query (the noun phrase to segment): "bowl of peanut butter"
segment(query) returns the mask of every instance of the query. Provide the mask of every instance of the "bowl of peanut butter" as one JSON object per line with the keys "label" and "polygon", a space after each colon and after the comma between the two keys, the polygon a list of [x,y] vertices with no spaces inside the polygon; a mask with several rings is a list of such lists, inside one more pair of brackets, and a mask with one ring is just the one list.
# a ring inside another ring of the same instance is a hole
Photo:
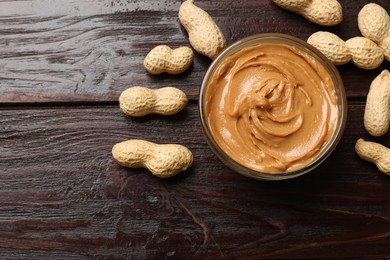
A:
{"label": "bowl of peanut butter", "polygon": [[211,64],[203,80],[199,97],[199,110],[202,129],[209,146],[221,161],[236,172],[251,178],[263,180],[279,180],[297,177],[313,170],[327,158],[337,145],[343,133],[347,117],[346,96],[342,80],[337,70],[331,62],[316,49],[298,38],[283,34],[269,33],[247,37],[229,46]]}

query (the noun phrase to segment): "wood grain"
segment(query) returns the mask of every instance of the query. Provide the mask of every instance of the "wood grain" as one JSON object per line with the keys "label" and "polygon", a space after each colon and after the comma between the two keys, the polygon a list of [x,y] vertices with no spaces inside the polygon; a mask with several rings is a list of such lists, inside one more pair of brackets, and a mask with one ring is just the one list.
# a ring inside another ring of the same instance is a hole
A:
{"label": "wood grain", "polygon": [[[146,1],[130,0],[32,0],[18,1],[0,0],[0,259],[261,259],[388,258],[390,254],[390,178],[379,172],[376,166],[361,159],[354,153],[354,143],[361,137],[390,146],[390,136],[375,138],[368,135],[363,126],[364,101],[371,81],[384,69],[390,67],[388,62],[373,71],[360,70],[351,64],[338,67],[348,95],[348,122],[341,142],[329,158],[312,172],[296,179],[278,182],[261,182],[242,177],[223,165],[210,150],[202,134],[197,111],[198,92],[203,77],[211,61],[197,54],[190,71],[178,76],[165,75],[153,76],[146,73],[142,65],[143,59],[150,49],[159,44],[169,44],[173,47],[188,45],[187,35],[176,17],[181,0]],[[330,30],[344,39],[360,35],[356,21],[358,12],[365,3],[375,2],[390,10],[390,2],[386,0],[340,0],[344,11],[344,23],[328,28],[310,23],[300,16],[277,7],[271,0],[219,1],[196,0],[196,4],[210,13],[225,35],[229,44],[249,35],[268,32],[286,33],[304,39],[317,30]],[[143,169],[126,169],[116,164],[111,155],[111,148],[115,143],[132,138],[140,138],[160,143],[180,143],[193,150],[195,163],[189,170],[171,179],[158,179]],[[135,119],[124,116],[118,109],[118,96],[126,87],[135,85],[146,85],[154,88],[170,85],[184,89],[190,100],[188,107],[179,114],[167,117],[151,116]]]}
{"label": "wood grain", "polygon": [[[179,76],[160,75],[156,76],[148,75],[142,65],[144,57],[155,45],[168,44],[174,47],[188,45],[187,34],[178,21],[177,15],[181,0],[149,1],[123,0],[66,0],[27,0],[25,1],[0,1],[0,85],[2,92],[0,103],[69,102],[115,101],[123,90],[130,86],[141,85],[155,88],[170,85],[179,87],[185,91],[191,99],[196,99],[202,79],[211,61],[207,58],[197,55],[193,65],[189,71]],[[360,34],[357,27],[357,15],[362,6],[369,2],[377,2],[390,11],[390,2],[386,0],[357,0],[353,1],[341,0],[344,12],[344,22],[336,27],[322,27],[309,22],[297,14],[279,8],[269,0],[223,1],[213,1],[197,0],[196,4],[210,13],[225,35],[229,44],[247,36],[260,33],[272,32],[287,33],[305,40],[313,32],[320,30],[328,30],[337,34],[345,40]],[[349,97],[364,97],[373,78],[390,65],[387,61],[380,68],[370,71],[360,70],[351,64],[339,67]]]}
{"label": "wood grain", "polygon": [[[358,158],[353,148],[358,137],[380,141],[390,147],[390,136],[377,139],[368,136],[362,125],[363,103],[350,103],[348,121],[344,136],[334,152],[323,164],[312,172],[297,179],[280,182],[261,182],[242,177],[225,167],[213,154],[207,145],[201,132],[196,104],[192,103],[178,115],[170,117],[150,116],[134,119],[122,115],[117,106],[101,107],[26,108],[22,109],[4,108],[0,110],[0,241],[0,259],[21,258],[37,259],[50,256],[57,259],[81,259],[85,258],[108,259],[198,259],[237,258],[249,259],[272,258],[318,258],[363,257],[372,258],[390,255],[390,179],[378,171],[375,166]],[[114,143],[131,138],[141,138],[161,143],[180,143],[193,150],[195,163],[188,171],[170,180],[157,179],[144,169],[126,169],[117,165],[112,158],[111,149]]]}

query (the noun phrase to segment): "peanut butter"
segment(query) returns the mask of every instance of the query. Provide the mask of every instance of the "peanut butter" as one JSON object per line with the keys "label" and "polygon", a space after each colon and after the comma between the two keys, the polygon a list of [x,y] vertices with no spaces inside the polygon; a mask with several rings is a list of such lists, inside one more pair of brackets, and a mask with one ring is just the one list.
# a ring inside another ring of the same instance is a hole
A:
{"label": "peanut butter", "polygon": [[320,62],[305,52],[296,48],[281,44],[264,44],[243,49],[223,60],[211,77],[205,94],[205,109],[211,133],[221,149],[237,162],[246,167],[255,170],[275,173],[295,170],[308,164],[315,158],[330,139],[335,130],[338,117],[337,99],[333,83],[329,74]]}

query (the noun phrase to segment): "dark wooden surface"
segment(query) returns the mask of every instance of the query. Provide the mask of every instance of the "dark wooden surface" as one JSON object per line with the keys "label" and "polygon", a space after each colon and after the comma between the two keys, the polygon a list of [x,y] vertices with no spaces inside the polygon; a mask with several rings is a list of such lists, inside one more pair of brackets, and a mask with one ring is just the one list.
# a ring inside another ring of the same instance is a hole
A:
{"label": "dark wooden surface", "polygon": [[[142,66],[143,58],[151,48],[159,44],[188,45],[187,34],[179,24],[177,13],[181,0],[150,1],[128,0],[30,0],[26,1],[0,1],[0,259],[171,259],[356,258],[390,258],[390,177],[380,173],[375,166],[358,158],[354,151],[354,143],[361,137],[390,146],[389,134],[379,138],[370,137],[363,128],[363,115],[366,95],[371,81],[382,70],[390,67],[388,61],[376,70],[364,71],[350,64],[338,67],[348,95],[348,121],[343,138],[331,156],[319,167],[309,174],[292,180],[273,182],[255,181],[241,176],[228,169],[213,155],[201,133],[197,104],[199,87],[210,61],[198,54],[190,71],[178,76],[163,75],[149,76]],[[337,33],[343,40],[358,35],[357,14],[363,5],[370,2],[377,2],[390,11],[390,1],[342,0],[344,19],[343,24],[328,28],[312,24],[300,16],[277,7],[270,0],[216,1],[197,0],[196,4],[211,13],[230,44],[243,37],[258,33],[273,32],[287,33],[305,39],[314,31],[325,30]],[[142,169],[124,169],[112,160],[111,149],[115,143],[132,138],[140,138],[162,143],[180,143],[193,150],[195,163],[189,170],[171,179],[161,181]],[[118,109],[118,96],[126,87],[143,84],[155,88],[168,85],[177,86],[186,92],[190,100],[188,108],[171,117],[151,116],[135,119],[124,116]]]}

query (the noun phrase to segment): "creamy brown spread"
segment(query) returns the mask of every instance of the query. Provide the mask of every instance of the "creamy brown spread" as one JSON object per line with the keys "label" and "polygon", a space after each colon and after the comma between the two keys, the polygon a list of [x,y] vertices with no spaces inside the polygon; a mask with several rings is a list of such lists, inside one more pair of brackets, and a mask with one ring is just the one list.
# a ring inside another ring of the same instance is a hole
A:
{"label": "creamy brown spread", "polygon": [[329,74],[317,60],[303,51],[296,48],[281,44],[263,44],[244,49],[223,60],[217,69],[210,78],[205,97],[205,110],[212,135],[220,148],[238,163],[254,170],[276,173],[295,170],[310,163],[329,140],[334,132],[338,116],[337,99],[333,83]]}

